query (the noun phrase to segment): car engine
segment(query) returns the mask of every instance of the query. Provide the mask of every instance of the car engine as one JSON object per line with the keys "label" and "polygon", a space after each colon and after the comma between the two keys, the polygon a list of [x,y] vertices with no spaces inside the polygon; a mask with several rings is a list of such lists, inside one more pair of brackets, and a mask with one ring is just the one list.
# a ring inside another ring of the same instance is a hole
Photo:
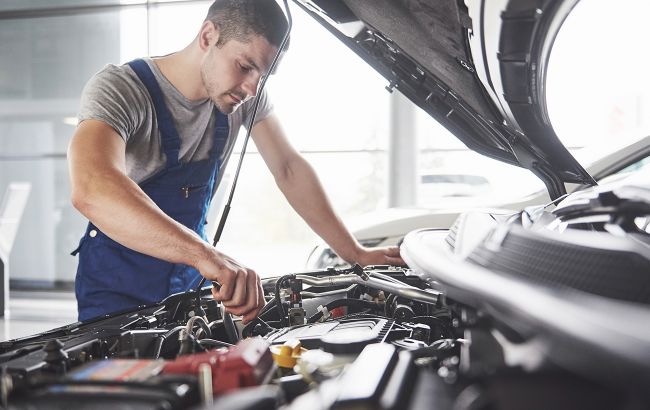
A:
{"label": "car engine", "polygon": [[[382,401],[389,407],[399,406],[398,397],[409,395],[412,385],[405,380],[415,372],[415,356],[449,367],[447,378],[455,372],[461,340],[454,335],[453,315],[441,293],[432,289],[405,268],[385,266],[355,267],[345,270],[329,270],[284,276],[263,281],[269,300],[258,319],[244,326],[225,312],[205,288],[201,291],[173,295],[159,304],[89,322],[73,324],[38,335],[0,344],[2,369],[1,390],[3,404],[11,408],[187,408],[214,405],[225,400],[230,408],[274,408],[310,399],[309,392],[320,389],[327,382],[349,386],[328,404],[318,400],[325,407],[364,404],[373,408]],[[380,397],[388,382],[392,387],[390,396]]]}
{"label": "car engine", "polygon": [[[76,323],[33,336],[0,343],[0,401],[8,409],[423,409],[576,409],[647,408],[650,373],[650,337],[647,330],[650,260],[648,234],[632,222],[649,213],[646,201],[606,192],[567,202],[551,213],[543,209],[510,215],[466,214],[449,230],[423,230],[408,234],[401,250],[411,268],[390,266],[353,267],[291,274],[262,280],[267,303],[257,319],[245,325],[211,297],[210,288],[170,296],[162,302],[88,322]],[[629,285],[615,286],[620,277]]]}

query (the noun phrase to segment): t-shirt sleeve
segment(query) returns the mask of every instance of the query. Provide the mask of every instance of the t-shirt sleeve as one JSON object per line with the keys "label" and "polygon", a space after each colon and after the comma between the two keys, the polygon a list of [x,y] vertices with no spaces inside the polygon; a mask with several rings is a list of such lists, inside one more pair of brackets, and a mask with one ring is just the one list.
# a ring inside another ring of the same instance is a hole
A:
{"label": "t-shirt sleeve", "polygon": [[85,86],[82,92],[78,117],[79,122],[90,119],[100,120],[113,127],[126,143],[139,127],[143,119],[143,109],[146,105],[146,97],[142,90],[132,78],[129,72],[123,67],[109,65],[92,77]]}
{"label": "t-shirt sleeve", "polygon": [[[260,95],[260,101],[255,119],[254,125],[260,121],[268,117],[272,113],[273,109],[273,105],[268,95],[266,88],[265,87]],[[254,99],[249,100],[243,108],[245,109],[243,119],[243,124],[246,128],[248,126],[254,105]]]}

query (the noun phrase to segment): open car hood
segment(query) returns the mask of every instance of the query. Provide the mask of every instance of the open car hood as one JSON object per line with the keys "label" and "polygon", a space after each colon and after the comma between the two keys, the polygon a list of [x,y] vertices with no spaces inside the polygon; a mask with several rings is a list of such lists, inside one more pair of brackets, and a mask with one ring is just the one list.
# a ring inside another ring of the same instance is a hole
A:
{"label": "open car hood", "polygon": [[565,193],[564,182],[595,185],[594,180],[564,147],[553,130],[546,108],[545,91],[546,68],[552,44],[561,25],[578,0],[468,0],[464,2],[453,0],[430,2],[422,0],[293,0],[389,81],[388,90],[397,89],[448,129],[471,149],[492,158],[529,169],[544,181],[553,199]]}

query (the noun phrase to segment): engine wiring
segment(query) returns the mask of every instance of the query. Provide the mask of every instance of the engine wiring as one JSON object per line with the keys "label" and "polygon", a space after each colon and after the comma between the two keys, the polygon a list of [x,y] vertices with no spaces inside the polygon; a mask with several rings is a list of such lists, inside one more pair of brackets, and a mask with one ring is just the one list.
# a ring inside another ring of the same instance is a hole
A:
{"label": "engine wiring", "polygon": [[360,309],[373,309],[378,311],[383,310],[383,305],[375,302],[371,302],[363,299],[357,299],[346,298],[342,299],[338,299],[331,302],[326,305],[319,311],[307,319],[307,323],[314,323],[324,318],[326,311],[330,311],[337,308],[342,307],[354,307]]}
{"label": "engine wiring", "polygon": [[[261,378],[254,383],[280,386],[294,379],[317,384],[331,379],[346,368],[351,358],[366,346],[353,341],[340,343],[324,338],[337,332],[353,338],[360,336],[368,345],[391,344],[393,349],[417,352],[415,365],[423,367],[425,363],[441,366],[458,351],[454,329],[447,325],[451,320],[444,300],[434,294],[424,302],[406,298],[405,290],[421,291],[427,286],[406,268],[382,266],[362,268],[358,266],[346,269],[328,269],[320,271],[291,274],[263,281],[267,303],[256,318],[243,327],[240,319],[224,315],[224,305],[211,298],[201,299],[201,309],[195,309],[193,292],[175,296],[155,310],[151,309],[145,314],[132,315],[118,332],[108,331],[101,342],[68,350],[61,344],[61,352],[69,355],[66,362],[47,362],[46,376],[58,380],[60,385],[79,386],[95,386],[99,389],[120,386],[131,392],[154,395],[159,391],[172,392],[168,400],[186,400],[175,396],[178,380],[182,389],[210,384],[225,377],[233,383],[252,383],[238,373],[246,366],[250,366],[250,374]],[[105,366],[115,371],[118,376],[137,368],[150,375],[146,383],[133,383],[110,379],[95,382],[89,379],[104,365],[97,360],[108,360]],[[289,367],[282,367],[278,352],[288,344],[292,352],[288,358],[295,361]],[[397,316],[397,309],[408,305],[413,317]],[[32,383],[29,388],[12,393],[16,397],[40,386]],[[201,366],[215,378],[202,379]],[[56,379],[67,372],[80,379]],[[298,320],[291,314],[302,308],[304,315]],[[59,351],[42,349],[56,359]],[[441,338],[449,340],[448,344],[433,344]],[[294,334],[306,336],[305,342]],[[328,356],[332,362],[320,361]],[[88,362],[89,368],[79,367]],[[305,353],[305,362],[299,357]]]}
{"label": "engine wiring", "polygon": [[[364,269],[357,265],[349,268],[341,269],[329,268],[325,270],[298,274],[290,274],[282,276],[274,280],[265,280],[267,285],[272,284],[273,296],[255,319],[243,327],[242,337],[246,338],[254,334],[265,335],[279,328],[288,326],[288,315],[283,298],[283,289],[291,287],[292,283],[298,282],[308,284],[310,289],[300,291],[301,297],[308,299],[342,295],[348,296],[318,306],[317,312],[305,319],[304,324],[310,324],[331,319],[330,311],[343,307],[355,309],[354,315],[372,312],[389,317],[392,315],[391,307],[398,297],[404,297],[404,290],[416,291],[420,290],[389,274],[391,271],[389,266],[371,266]],[[434,292],[430,298],[425,300],[419,314],[426,315],[433,311],[440,311],[440,301]],[[438,321],[434,322],[448,338],[453,335],[453,331],[448,327],[443,327]],[[268,317],[273,314],[279,321],[269,321]],[[420,319],[425,316],[416,316]],[[403,271],[398,271],[401,276]],[[422,297],[418,294],[418,299]]]}

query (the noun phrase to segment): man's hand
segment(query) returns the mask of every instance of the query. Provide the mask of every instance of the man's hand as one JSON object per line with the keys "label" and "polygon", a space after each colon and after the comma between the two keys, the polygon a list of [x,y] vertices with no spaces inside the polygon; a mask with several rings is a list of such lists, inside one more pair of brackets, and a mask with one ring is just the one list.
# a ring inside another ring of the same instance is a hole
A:
{"label": "man's hand", "polygon": [[395,265],[404,266],[406,265],[403,259],[401,258],[399,249],[396,245],[391,247],[382,247],[372,248],[362,247],[358,252],[357,257],[355,262],[362,266],[375,265]]}
{"label": "man's hand", "polygon": [[207,257],[198,262],[196,267],[203,276],[212,281],[216,281],[221,285],[220,289],[213,287],[212,292],[214,298],[222,302],[227,312],[243,317],[243,324],[248,323],[256,317],[264,306],[265,302],[261,281],[256,272],[251,269],[247,268],[228,256],[212,248]]}

